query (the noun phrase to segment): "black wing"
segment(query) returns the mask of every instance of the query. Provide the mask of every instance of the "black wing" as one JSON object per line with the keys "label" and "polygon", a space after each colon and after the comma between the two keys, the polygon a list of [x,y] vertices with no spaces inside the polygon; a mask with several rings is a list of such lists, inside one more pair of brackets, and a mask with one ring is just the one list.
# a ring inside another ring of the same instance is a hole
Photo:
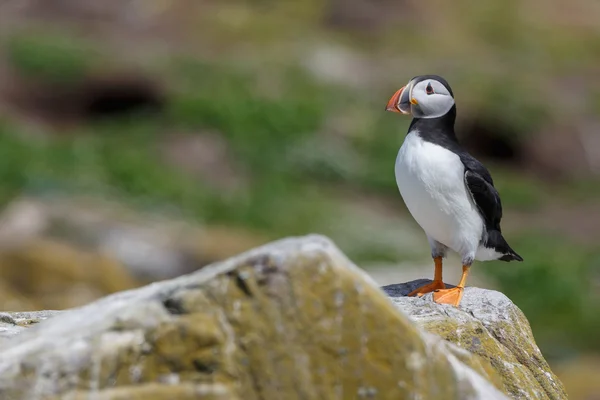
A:
{"label": "black wing", "polygon": [[477,160],[473,157],[467,154],[462,154],[461,159],[465,168],[465,182],[488,228],[500,231],[500,221],[502,217],[502,207],[500,197],[498,192],[493,185],[493,180],[488,170]]}

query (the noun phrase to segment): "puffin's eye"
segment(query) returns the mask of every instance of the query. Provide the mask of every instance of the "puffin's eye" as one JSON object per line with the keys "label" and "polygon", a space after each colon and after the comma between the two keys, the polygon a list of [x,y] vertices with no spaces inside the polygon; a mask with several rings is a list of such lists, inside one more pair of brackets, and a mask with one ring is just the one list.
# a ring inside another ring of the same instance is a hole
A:
{"label": "puffin's eye", "polygon": [[426,88],[426,93],[429,95],[434,94],[434,91],[432,85],[431,87],[431,83],[428,83],[427,87]]}

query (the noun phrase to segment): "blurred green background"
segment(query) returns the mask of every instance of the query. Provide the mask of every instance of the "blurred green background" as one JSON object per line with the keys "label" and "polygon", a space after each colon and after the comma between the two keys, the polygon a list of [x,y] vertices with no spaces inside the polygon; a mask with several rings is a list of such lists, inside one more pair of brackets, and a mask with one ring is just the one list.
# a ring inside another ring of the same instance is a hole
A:
{"label": "blurred green background", "polygon": [[[393,165],[410,120],[382,110],[391,95],[415,75],[434,73],[446,77],[454,90],[458,109],[458,134],[464,145],[490,168],[503,199],[505,236],[526,262],[476,264],[469,284],[503,290],[526,314],[544,354],[564,380],[573,399],[590,399],[600,391],[591,377],[600,370],[600,150],[600,5],[590,0],[542,2],[538,0],[506,1],[318,0],[288,1],[263,0],[29,1],[0,1],[0,201],[4,210],[0,218],[0,306],[5,310],[73,307],[108,293],[187,272],[278,237],[316,232],[328,235],[358,264],[383,285],[432,275],[427,239],[405,209],[395,183]],[[446,263],[445,277],[450,283],[459,278],[458,258]]]}

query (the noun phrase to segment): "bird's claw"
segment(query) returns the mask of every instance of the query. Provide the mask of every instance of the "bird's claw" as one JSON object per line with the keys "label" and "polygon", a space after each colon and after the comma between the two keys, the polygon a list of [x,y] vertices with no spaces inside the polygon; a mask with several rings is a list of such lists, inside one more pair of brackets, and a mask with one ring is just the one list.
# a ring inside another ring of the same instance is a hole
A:
{"label": "bird's claw", "polygon": [[425,294],[433,292],[440,289],[445,289],[445,285],[443,281],[439,280],[435,280],[418,288],[409,293],[408,296],[416,296],[420,297],[424,295]]}
{"label": "bird's claw", "polygon": [[435,303],[442,304],[450,304],[458,307],[460,303],[463,296],[464,291],[464,287],[455,287],[450,289],[439,289],[434,291],[433,295],[433,299]]}

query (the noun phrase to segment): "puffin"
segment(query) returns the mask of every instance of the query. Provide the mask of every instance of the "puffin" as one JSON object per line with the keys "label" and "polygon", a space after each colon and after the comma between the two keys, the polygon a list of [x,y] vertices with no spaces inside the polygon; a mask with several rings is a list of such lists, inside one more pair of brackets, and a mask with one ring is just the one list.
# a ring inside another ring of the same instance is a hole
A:
{"label": "puffin", "polygon": [[[435,303],[453,305],[458,307],[462,299],[468,274],[474,260],[483,261],[499,260],[508,262],[524,260],[508,244],[501,232],[502,206],[500,197],[489,170],[461,146],[455,132],[456,106],[453,92],[445,78],[435,75],[424,75],[414,77],[391,97],[386,106],[386,111],[409,115],[413,117],[406,136],[396,158],[395,175],[400,194],[409,212],[426,234],[434,263],[434,281],[412,291],[408,296],[420,296],[432,292]],[[442,262],[449,249],[457,253],[462,258],[462,275],[457,287],[447,288],[442,279]]]}

